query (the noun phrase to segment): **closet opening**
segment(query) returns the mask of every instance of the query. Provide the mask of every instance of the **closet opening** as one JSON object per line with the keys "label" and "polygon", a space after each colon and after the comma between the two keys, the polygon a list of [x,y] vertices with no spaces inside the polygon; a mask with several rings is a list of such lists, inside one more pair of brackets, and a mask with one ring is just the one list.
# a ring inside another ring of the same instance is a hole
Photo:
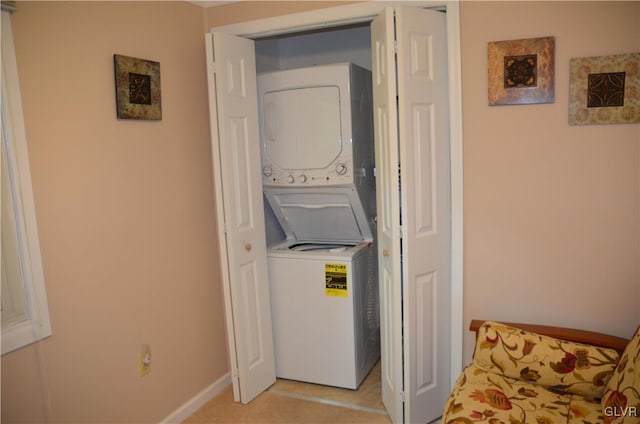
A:
{"label": "closet opening", "polygon": [[[370,22],[361,22],[354,24],[275,35],[255,39],[256,72],[259,80],[261,74],[294,69],[318,67],[346,63],[351,63],[370,72],[366,76],[370,85],[372,63]],[[385,413],[380,386],[379,315],[379,298],[377,294],[377,265],[375,245],[369,249],[368,257],[348,262],[348,278],[353,280],[353,285],[360,285],[364,275],[372,274],[373,283],[376,287],[374,295],[363,295],[360,300],[356,299],[359,326],[375,326],[376,338],[376,364],[371,370],[367,369],[367,376],[356,391],[329,384],[318,387],[301,380],[281,378],[277,372],[279,380],[270,390],[286,395],[287,391],[308,392],[314,397],[333,400],[346,396],[351,401],[344,404],[347,408],[351,404]],[[277,308],[288,308],[289,302],[296,302],[292,297],[287,303],[282,290],[291,295],[298,290],[297,296],[303,296],[308,293],[294,284],[289,287],[278,289],[282,283],[275,284],[270,280],[272,295],[271,301],[274,330],[276,366],[278,372],[281,355],[290,358],[292,352],[278,352],[278,340],[285,337],[285,330],[278,328],[290,320],[279,317],[284,313]],[[296,264],[305,261],[303,268],[313,267],[314,260],[287,254],[270,253],[268,261],[270,277],[277,275],[277,280],[303,278],[305,270],[296,271]],[[267,250],[275,253],[287,238],[287,232],[280,223],[266,195],[263,196]],[[311,248],[312,256],[329,267],[341,253],[356,248],[338,245],[328,248]],[[372,215],[372,223],[375,217],[375,181],[372,177],[370,184],[371,192],[364,203],[371,203]],[[319,296],[318,303],[324,303],[328,298],[330,303],[324,306],[331,308],[331,297]],[[371,130],[369,143],[372,157],[374,148],[373,132]],[[281,366],[282,373],[288,372],[293,366]],[[323,307],[318,305],[317,315],[323,314]],[[258,103],[261,108],[262,101],[259,88]],[[301,284],[311,284],[311,281],[301,281]],[[373,165],[366,173],[373,173]],[[371,111],[368,124],[373,120]],[[336,290],[333,295],[337,296],[341,291]],[[313,194],[314,188],[307,189]],[[313,274],[317,278],[325,276]],[[332,225],[327,221],[323,225]],[[306,308],[315,308],[311,304]],[[326,314],[333,314],[327,309]],[[285,255],[286,259],[278,257]],[[347,280],[347,271],[344,276]],[[354,254],[359,257],[364,255]]]}

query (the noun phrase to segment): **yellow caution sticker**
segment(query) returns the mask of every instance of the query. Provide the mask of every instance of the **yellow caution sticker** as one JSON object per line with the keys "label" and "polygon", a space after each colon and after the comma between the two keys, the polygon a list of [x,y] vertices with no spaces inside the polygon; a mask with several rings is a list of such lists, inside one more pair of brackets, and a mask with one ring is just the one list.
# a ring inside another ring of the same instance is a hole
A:
{"label": "yellow caution sticker", "polygon": [[325,263],[325,292],[326,296],[337,297],[348,297],[347,264],[335,264]]}

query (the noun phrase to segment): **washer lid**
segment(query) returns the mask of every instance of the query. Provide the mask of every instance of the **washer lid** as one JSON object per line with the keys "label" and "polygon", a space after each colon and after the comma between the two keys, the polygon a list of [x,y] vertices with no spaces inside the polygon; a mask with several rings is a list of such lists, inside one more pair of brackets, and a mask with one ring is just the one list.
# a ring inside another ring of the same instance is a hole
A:
{"label": "washer lid", "polygon": [[265,189],[265,195],[287,237],[298,241],[321,242],[339,242],[356,243],[373,240],[371,229],[357,192],[354,188],[315,189],[303,191],[296,189],[277,188],[279,189]]}

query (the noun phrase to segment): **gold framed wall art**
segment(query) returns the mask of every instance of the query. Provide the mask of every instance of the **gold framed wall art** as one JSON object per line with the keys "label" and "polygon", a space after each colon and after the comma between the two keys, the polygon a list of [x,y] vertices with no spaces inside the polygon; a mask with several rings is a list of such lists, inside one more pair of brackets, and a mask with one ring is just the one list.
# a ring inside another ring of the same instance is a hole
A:
{"label": "gold framed wall art", "polygon": [[160,72],[160,64],[157,62],[114,54],[114,68],[116,91],[116,106],[118,119],[158,120],[162,120]]}
{"label": "gold framed wall art", "polygon": [[488,101],[490,106],[503,105],[518,105],[544,103],[553,103],[555,99],[554,69],[555,65],[555,37],[543,37],[537,38],[488,42]]}
{"label": "gold framed wall art", "polygon": [[575,58],[570,60],[569,103],[569,125],[576,125],[617,124],[628,123],[640,123],[640,53],[623,54],[593,57]]}

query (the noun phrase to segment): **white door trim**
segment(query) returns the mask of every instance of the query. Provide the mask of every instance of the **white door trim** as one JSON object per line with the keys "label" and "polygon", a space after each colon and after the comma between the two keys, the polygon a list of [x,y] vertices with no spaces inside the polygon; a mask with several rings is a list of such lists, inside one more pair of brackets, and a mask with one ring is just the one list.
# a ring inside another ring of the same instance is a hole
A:
{"label": "white door trim", "polygon": [[462,111],[461,57],[460,36],[460,14],[459,1],[435,1],[418,0],[414,1],[373,1],[340,6],[215,27],[211,30],[251,38],[256,38],[272,35],[369,21],[386,7],[402,4],[415,7],[444,9],[447,14],[447,32],[449,76],[451,172],[451,323],[451,386],[461,372],[463,364],[463,333],[464,329],[463,310],[463,144]]}

